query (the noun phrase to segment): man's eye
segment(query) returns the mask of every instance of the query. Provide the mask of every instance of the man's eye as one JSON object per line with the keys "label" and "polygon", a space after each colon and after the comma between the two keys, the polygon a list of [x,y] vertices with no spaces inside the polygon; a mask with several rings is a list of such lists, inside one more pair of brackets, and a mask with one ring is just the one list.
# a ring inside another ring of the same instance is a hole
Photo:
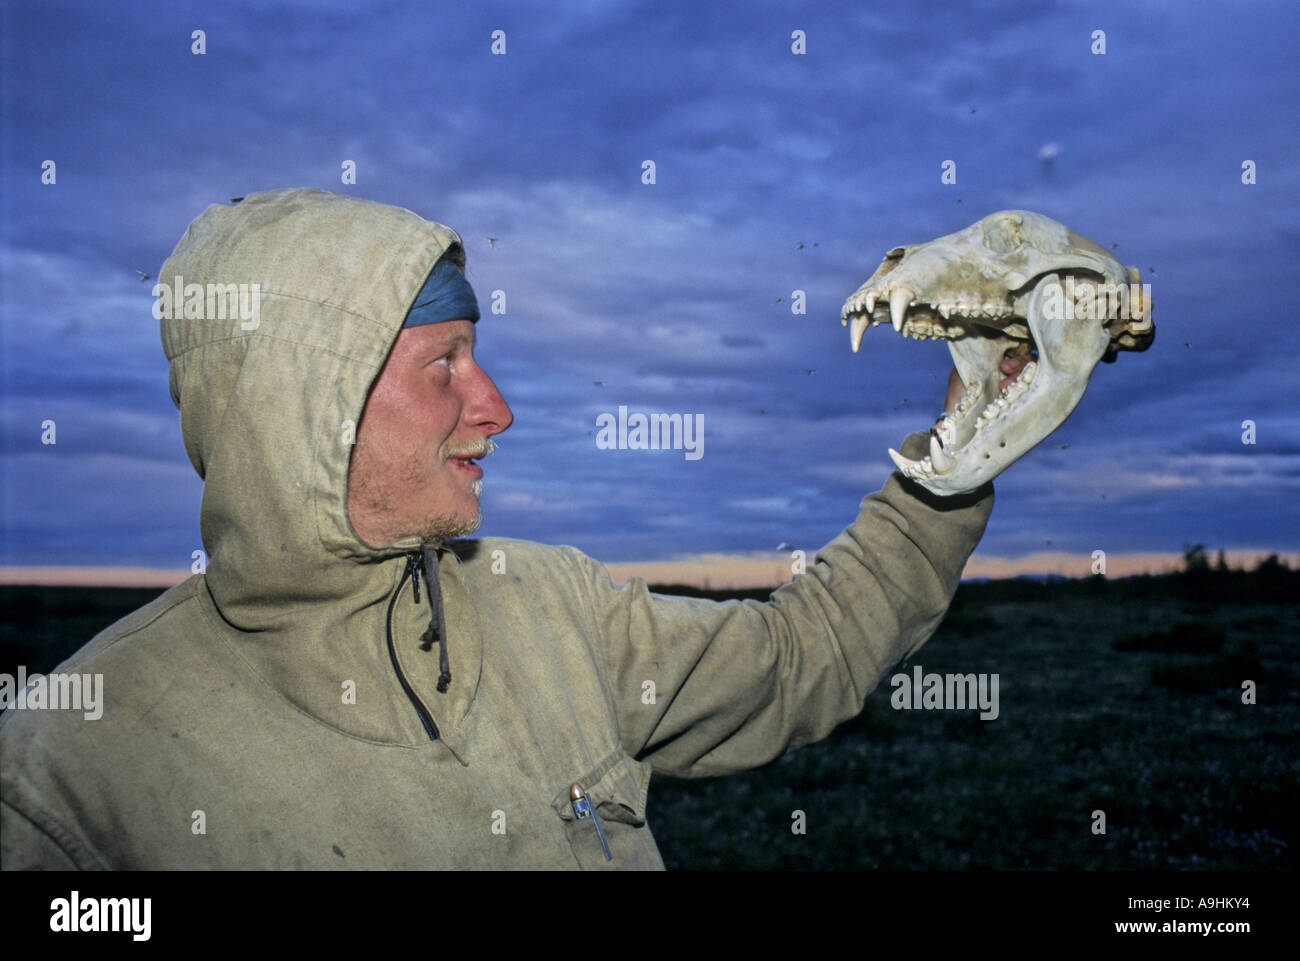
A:
{"label": "man's eye", "polygon": [[436,364],[440,364],[449,367],[450,365],[450,355],[446,355],[433,362]]}

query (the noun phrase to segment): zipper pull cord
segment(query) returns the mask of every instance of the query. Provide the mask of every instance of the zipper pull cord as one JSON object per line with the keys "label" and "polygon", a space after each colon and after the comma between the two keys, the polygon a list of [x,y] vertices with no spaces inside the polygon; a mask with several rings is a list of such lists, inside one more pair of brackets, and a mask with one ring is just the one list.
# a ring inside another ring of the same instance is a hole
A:
{"label": "zipper pull cord", "polygon": [[417,553],[409,556],[408,561],[406,574],[410,576],[411,580],[413,595],[413,601],[417,606],[420,602],[419,573],[421,566],[421,555]]}
{"label": "zipper pull cord", "polygon": [[422,561],[422,569],[428,590],[429,604],[431,609],[429,626],[421,637],[420,646],[422,650],[429,651],[435,642],[439,643],[440,649],[439,666],[440,672],[437,684],[438,693],[446,693],[451,679],[445,623],[438,571],[438,548],[436,544],[427,543],[421,545]]}

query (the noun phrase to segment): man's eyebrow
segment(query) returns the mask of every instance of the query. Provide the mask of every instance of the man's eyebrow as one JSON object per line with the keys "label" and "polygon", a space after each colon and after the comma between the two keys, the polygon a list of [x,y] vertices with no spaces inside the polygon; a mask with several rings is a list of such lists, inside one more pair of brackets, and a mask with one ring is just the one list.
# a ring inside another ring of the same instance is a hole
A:
{"label": "man's eyebrow", "polygon": [[467,347],[472,350],[476,342],[473,332],[469,333],[458,332],[448,337],[434,339],[425,345],[423,352],[431,354],[444,352],[448,349],[456,346]]}

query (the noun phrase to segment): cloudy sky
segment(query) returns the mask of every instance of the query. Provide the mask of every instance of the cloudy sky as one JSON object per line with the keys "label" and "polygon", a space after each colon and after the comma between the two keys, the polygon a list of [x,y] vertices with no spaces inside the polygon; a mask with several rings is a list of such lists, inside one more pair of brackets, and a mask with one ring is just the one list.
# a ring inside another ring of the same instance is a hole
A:
{"label": "cloudy sky", "polygon": [[[3,174],[0,246],[4,409],[0,440],[0,565],[183,568],[197,546],[200,483],[184,455],[149,290],[135,272],[155,274],[189,222],[209,204],[271,188],[308,185],[407,207],[461,232],[481,304],[495,288],[508,292],[508,312],[480,322],[478,357],[514,408],[515,423],[486,464],[485,533],[572,544],[607,562],[660,562],[703,555],[774,557],[779,543],[815,550],[845,527],[891,469],[885,451],[940,412],[948,349],[874,328],[853,356],[838,310],[890,247],[947,234],[1001,208],[1037,209],[1108,246],[1152,283],[1157,337],[1152,349],[1100,367],[1070,421],[997,480],[997,506],[978,556],[1014,562],[1040,551],[1072,557],[1167,554],[1199,540],[1213,549],[1295,551],[1300,510],[1300,394],[1293,306],[1300,242],[1295,3],[999,3],[824,4],[569,3],[560,13],[531,4],[61,3],[44,1],[3,5]],[[618,409],[703,415],[705,455],[597,449],[596,418]],[[41,444],[43,421],[57,423],[57,444]],[[793,291],[806,291],[806,314],[791,313]],[[345,160],[356,163],[356,185],[340,182]],[[56,162],[56,184],[41,183],[45,160]],[[955,162],[956,184],[940,182],[944,161]],[[1254,421],[1256,444],[1242,444],[1244,420]],[[643,161],[655,162],[655,184],[642,183]],[[793,32],[804,31],[806,54],[792,52]],[[1241,182],[1248,159],[1258,182]],[[207,52],[191,52],[200,28]]]}

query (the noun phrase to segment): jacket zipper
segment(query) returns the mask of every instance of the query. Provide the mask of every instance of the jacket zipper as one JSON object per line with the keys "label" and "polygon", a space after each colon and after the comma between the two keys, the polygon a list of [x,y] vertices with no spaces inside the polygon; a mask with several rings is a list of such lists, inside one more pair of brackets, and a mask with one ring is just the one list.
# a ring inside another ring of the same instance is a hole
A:
{"label": "jacket zipper", "polygon": [[387,644],[391,662],[399,682],[412,704],[431,741],[439,739],[439,731],[430,714],[408,682],[401,669],[396,656],[392,631],[392,615],[395,604],[408,577],[412,577],[413,591],[416,602],[419,603],[418,570],[421,562],[419,553],[410,556],[396,590],[390,600],[386,624]]}

